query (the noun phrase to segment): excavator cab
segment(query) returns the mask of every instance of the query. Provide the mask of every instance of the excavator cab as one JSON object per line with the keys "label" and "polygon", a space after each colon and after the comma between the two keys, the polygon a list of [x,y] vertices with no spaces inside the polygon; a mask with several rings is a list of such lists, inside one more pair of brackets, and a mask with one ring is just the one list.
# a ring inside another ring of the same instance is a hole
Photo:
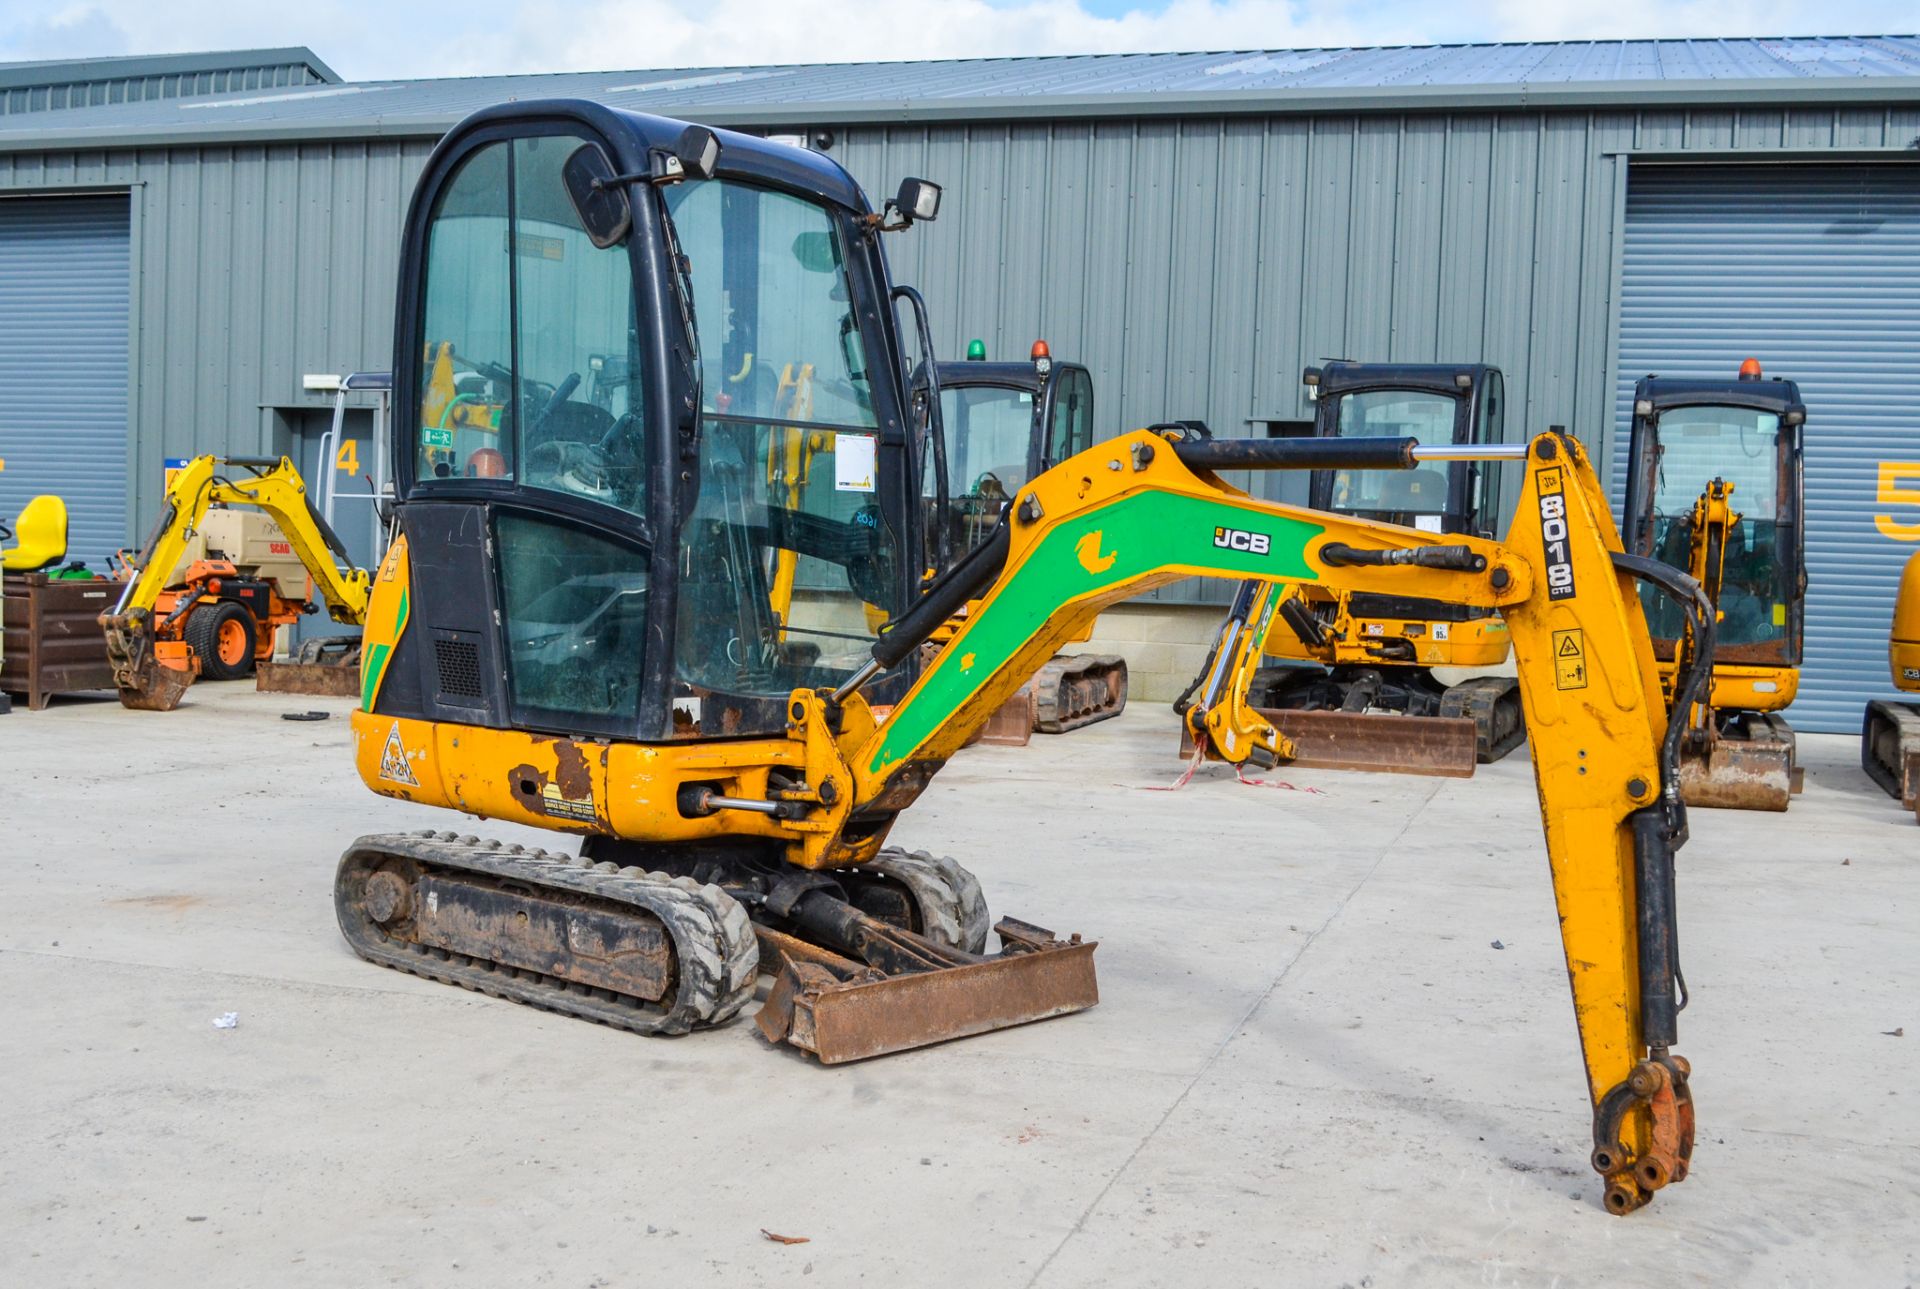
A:
{"label": "excavator cab", "polygon": [[[922,364],[916,372],[912,396],[922,442],[922,500],[928,576],[946,571],[989,538],[1016,496],[1033,478],[1093,445],[1093,377],[1083,365],[1053,360],[1047,341],[1036,339],[1025,362],[988,362],[984,340],[974,339],[965,360]],[[1033,732],[1061,733],[1116,716],[1125,708],[1129,674],[1124,656],[1090,654],[1062,654],[1049,661],[991,722],[983,736],[989,742],[1024,744]],[[1076,644],[1091,637],[1092,623],[1074,637]],[[937,391],[938,415],[929,414]]]}
{"label": "excavator cab", "polygon": [[[1717,644],[1709,701],[1692,715],[1682,766],[1687,800],[1697,805],[1786,810],[1796,779],[1794,731],[1778,713],[1794,700],[1804,645],[1803,433],[1807,411],[1794,381],[1762,378],[1760,363],[1749,358],[1734,380],[1646,377],[1635,384],[1623,537],[1629,550],[1690,573],[1717,607]],[[1670,603],[1655,596],[1646,600],[1649,628],[1669,689],[1686,627]]]}
{"label": "excavator cab", "polygon": [[[1495,669],[1509,657],[1509,634],[1502,616],[1485,608],[1421,598],[1279,584],[1242,586],[1205,667],[1180,705],[1184,740],[1221,759],[1461,776],[1510,752],[1525,735],[1515,682],[1501,675],[1436,678],[1433,667]],[[1435,454],[1412,471],[1336,467],[1312,472],[1308,495],[1313,509],[1445,535],[1489,536],[1501,529],[1502,463],[1474,452],[1503,442],[1506,398],[1502,371],[1486,364],[1410,364],[1333,361],[1306,369],[1301,379],[1314,403],[1313,438],[1330,441],[1388,436],[1414,439]]]}
{"label": "excavator cab", "polygon": [[[438,153],[408,228],[395,387],[397,485],[414,586],[408,614],[430,628],[380,659],[368,684],[399,712],[490,727],[524,726],[653,740],[781,734],[792,689],[838,683],[856,668],[875,631],[913,589],[910,444],[884,267],[865,203],[843,170],[804,151],[643,117],[580,108],[536,125],[520,104],[509,129],[482,115]],[[472,418],[448,414],[447,389],[471,388]]]}
{"label": "excavator cab", "polygon": [[[1322,438],[1409,436],[1426,446],[1493,444],[1503,442],[1505,406],[1504,378],[1500,369],[1482,364],[1406,364],[1336,361],[1305,369],[1302,380],[1314,402],[1314,436]],[[1500,529],[1501,461],[1463,460],[1428,464],[1412,472],[1345,469],[1314,472],[1309,494],[1312,507],[1441,533],[1489,536]]]}
{"label": "excavator cab", "polygon": [[[1027,362],[988,362],[984,342],[973,340],[967,360],[936,363],[941,415],[923,419],[924,434],[942,433],[942,451],[923,450],[923,503],[932,511],[927,522],[929,567],[942,570],[986,537],[1014,495],[1038,474],[1093,444],[1094,387],[1091,375],[1083,365],[1053,360],[1046,340],[1035,341]],[[924,364],[916,374],[914,397],[924,400],[932,387]],[[944,491],[932,474],[941,460],[947,468]]]}

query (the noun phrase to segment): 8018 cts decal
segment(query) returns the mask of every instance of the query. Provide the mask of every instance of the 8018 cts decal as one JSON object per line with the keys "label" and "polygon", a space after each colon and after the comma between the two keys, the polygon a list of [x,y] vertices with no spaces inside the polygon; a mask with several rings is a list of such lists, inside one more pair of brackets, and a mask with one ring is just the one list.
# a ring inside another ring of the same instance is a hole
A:
{"label": "8018 cts decal", "polygon": [[1257,555],[1264,555],[1270,553],[1271,539],[1268,534],[1216,526],[1213,543],[1217,547],[1245,552]]}
{"label": "8018 cts decal", "polygon": [[1537,479],[1538,502],[1543,542],[1546,558],[1546,582],[1550,600],[1559,600],[1574,597],[1575,587],[1568,540],[1569,533],[1566,510],[1562,469],[1556,468],[1540,469]]}

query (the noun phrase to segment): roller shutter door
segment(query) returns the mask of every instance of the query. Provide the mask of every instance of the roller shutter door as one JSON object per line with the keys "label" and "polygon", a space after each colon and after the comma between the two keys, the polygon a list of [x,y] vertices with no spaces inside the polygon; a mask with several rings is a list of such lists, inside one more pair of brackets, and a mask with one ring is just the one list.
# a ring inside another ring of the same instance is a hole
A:
{"label": "roller shutter door", "polygon": [[[1768,373],[1796,380],[1808,406],[1805,451],[1808,592],[1806,656],[1799,698],[1788,715],[1799,730],[1857,733],[1866,700],[1891,694],[1886,657],[1893,595],[1904,559],[1920,545],[1920,328],[1920,164],[1686,168],[1640,164],[1631,173],[1625,228],[1613,473],[1616,505],[1621,494],[1633,383],[1642,374],[1731,377],[1744,357],[1758,357]],[[1910,501],[1900,505],[1887,491],[1903,487]]]}
{"label": "roller shutter door", "polygon": [[103,571],[113,550],[127,544],[128,462],[129,201],[124,196],[0,199],[0,461],[0,518],[11,519],[31,496],[51,492],[64,497],[70,512],[69,555]]}

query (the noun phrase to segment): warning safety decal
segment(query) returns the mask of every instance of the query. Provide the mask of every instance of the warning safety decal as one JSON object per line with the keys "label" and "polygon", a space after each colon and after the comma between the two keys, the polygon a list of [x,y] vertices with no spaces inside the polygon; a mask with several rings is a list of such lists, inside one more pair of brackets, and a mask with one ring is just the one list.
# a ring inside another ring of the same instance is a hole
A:
{"label": "warning safety decal", "polygon": [[380,778],[409,786],[418,786],[418,781],[411,768],[405,747],[401,739],[397,722],[392,727],[384,745],[379,772]]}
{"label": "warning safety decal", "polygon": [[1587,688],[1588,679],[1584,642],[1584,631],[1580,629],[1555,630],[1552,635],[1556,687],[1562,691]]}

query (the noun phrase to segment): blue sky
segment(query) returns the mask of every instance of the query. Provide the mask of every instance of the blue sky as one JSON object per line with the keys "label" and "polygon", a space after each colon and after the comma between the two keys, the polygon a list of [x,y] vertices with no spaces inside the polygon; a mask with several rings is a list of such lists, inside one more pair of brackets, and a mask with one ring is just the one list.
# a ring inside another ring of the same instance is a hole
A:
{"label": "blue sky", "polygon": [[1911,33],[1920,28],[1920,0],[1586,0],[1208,0],[680,0],[309,0],[291,6],[256,0],[6,0],[0,7],[0,60],[307,44],[349,79],[601,69],[1148,50],[1273,48],[1327,45],[1645,37]]}

